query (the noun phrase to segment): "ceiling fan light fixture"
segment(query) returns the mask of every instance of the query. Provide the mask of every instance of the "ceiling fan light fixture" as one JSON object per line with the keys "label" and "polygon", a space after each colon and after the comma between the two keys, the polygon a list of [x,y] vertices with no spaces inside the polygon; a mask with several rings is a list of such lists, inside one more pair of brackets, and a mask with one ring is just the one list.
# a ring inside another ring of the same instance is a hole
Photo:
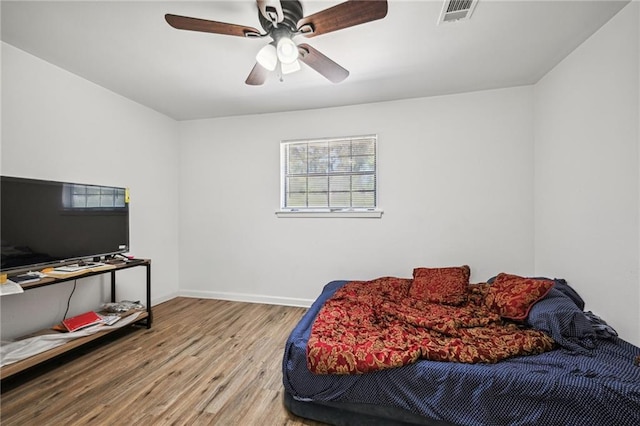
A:
{"label": "ceiling fan light fixture", "polygon": [[288,64],[286,63],[282,63],[281,61],[281,70],[283,75],[290,74],[297,71],[301,69],[301,68],[300,64],[298,60],[294,60],[294,62]]}
{"label": "ceiling fan light fixture", "polygon": [[256,57],[256,61],[262,66],[270,71],[275,70],[278,62],[278,57],[276,53],[276,48],[271,44],[267,44],[257,53]]}
{"label": "ceiling fan light fixture", "polygon": [[299,55],[297,46],[289,37],[283,37],[278,40],[276,48],[277,57],[282,64],[291,64],[297,62],[298,56]]}

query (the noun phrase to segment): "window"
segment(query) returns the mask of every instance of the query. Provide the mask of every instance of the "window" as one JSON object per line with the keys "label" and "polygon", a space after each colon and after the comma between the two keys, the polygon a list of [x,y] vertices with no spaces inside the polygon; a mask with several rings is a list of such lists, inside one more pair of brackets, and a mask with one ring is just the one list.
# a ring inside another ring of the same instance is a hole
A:
{"label": "window", "polygon": [[288,141],[281,142],[281,212],[375,212],[377,205],[377,171],[376,167],[377,135]]}

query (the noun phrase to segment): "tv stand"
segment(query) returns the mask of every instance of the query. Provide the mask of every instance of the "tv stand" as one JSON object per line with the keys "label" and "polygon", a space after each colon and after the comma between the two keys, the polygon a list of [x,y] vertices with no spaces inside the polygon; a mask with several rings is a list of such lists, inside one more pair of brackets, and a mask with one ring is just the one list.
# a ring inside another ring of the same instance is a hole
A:
{"label": "tv stand", "polygon": [[[146,310],[138,313],[138,317],[130,324],[124,327],[135,325],[143,325],[150,330],[152,324],[151,293],[151,259],[133,259],[111,264],[113,268],[100,270],[86,270],[72,276],[55,278],[51,277],[45,277],[36,282],[21,285],[25,291],[75,280],[99,275],[110,274],[111,282],[111,289],[110,302],[116,302],[116,275],[118,271],[135,267],[144,266],[146,270]],[[0,368],[0,379],[4,379],[61,355],[116,331],[120,330],[120,328],[105,330],[69,341],[64,344]],[[39,331],[23,338],[39,335],[57,333],[49,329]]]}

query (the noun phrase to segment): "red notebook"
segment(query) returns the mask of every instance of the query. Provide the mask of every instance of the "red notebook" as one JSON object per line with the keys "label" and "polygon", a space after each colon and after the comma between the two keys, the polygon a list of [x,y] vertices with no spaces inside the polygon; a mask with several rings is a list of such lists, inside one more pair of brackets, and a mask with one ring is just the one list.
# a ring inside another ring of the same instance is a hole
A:
{"label": "red notebook", "polygon": [[96,324],[103,323],[103,319],[94,312],[90,311],[85,313],[66,319],[62,321],[63,324],[69,332],[75,331]]}

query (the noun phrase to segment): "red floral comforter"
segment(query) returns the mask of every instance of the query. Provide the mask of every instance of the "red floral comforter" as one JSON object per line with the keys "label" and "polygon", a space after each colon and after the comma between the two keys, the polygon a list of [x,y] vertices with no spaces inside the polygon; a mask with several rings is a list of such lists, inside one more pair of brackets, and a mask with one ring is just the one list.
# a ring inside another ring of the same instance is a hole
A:
{"label": "red floral comforter", "polygon": [[554,341],[541,331],[524,328],[513,322],[506,322],[484,306],[484,297],[488,288],[486,284],[470,285],[468,301],[458,307],[426,302],[408,297],[411,279],[384,277],[372,281],[348,283],[337,291],[325,304],[315,319],[307,347],[307,363],[310,370],[317,374],[358,374],[403,366],[421,359],[470,363],[493,363],[512,356],[542,353],[552,349]]}

